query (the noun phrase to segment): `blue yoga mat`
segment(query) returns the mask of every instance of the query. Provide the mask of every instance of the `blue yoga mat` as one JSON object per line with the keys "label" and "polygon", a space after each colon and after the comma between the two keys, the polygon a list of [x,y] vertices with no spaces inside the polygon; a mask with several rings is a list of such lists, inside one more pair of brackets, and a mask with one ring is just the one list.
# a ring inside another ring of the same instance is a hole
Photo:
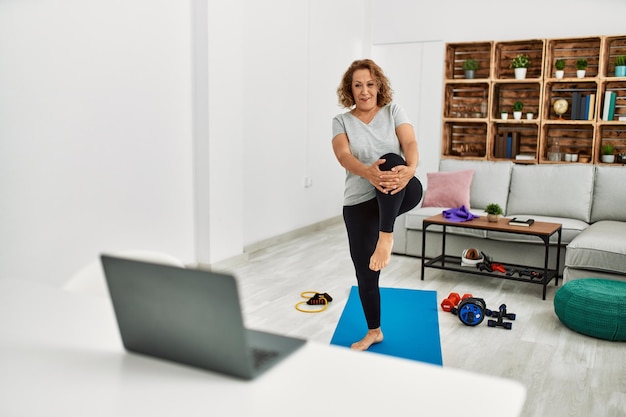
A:
{"label": "blue yoga mat", "polygon": [[[381,288],[381,326],[384,336],[383,342],[372,345],[368,351],[405,358],[442,366],[442,358],[438,319],[436,291],[430,291],[390,288]],[[367,331],[367,327],[360,300],[357,287],[353,286],[346,304],[331,340],[332,345],[351,347],[352,343],[361,339]]]}

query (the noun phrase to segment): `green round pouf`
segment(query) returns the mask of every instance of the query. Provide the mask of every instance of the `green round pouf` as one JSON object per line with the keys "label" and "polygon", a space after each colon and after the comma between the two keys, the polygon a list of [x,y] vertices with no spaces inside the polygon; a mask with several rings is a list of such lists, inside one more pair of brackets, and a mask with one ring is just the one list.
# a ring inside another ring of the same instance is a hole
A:
{"label": "green round pouf", "polygon": [[585,278],[567,282],[555,292],[554,305],[555,313],[563,324],[579,333],[598,338],[615,341],[626,341],[626,282],[595,278]]}

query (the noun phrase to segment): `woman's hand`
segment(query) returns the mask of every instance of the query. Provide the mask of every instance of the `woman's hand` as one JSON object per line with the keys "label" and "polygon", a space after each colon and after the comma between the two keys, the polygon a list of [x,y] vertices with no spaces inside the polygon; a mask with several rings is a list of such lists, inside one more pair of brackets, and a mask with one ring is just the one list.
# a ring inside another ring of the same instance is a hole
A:
{"label": "woman's hand", "polygon": [[368,180],[373,184],[375,188],[384,193],[393,195],[405,188],[409,181],[414,175],[415,170],[405,165],[399,165],[393,168],[389,171],[383,171],[378,167],[386,161],[383,159],[379,159],[368,168]]}

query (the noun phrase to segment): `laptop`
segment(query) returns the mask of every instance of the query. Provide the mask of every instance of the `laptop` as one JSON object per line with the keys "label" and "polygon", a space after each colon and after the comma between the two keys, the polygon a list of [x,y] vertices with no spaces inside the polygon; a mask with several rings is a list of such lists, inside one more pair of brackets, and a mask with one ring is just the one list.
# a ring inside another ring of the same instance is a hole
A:
{"label": "laptop", "polygon": [[252,379],[269,369],[303,345],[305,340],[244,328],[236,280],[232,275],[201,270],[184,268],[116,257],[102,254],[101,260],[123,344],[126,350],[245,379]]}

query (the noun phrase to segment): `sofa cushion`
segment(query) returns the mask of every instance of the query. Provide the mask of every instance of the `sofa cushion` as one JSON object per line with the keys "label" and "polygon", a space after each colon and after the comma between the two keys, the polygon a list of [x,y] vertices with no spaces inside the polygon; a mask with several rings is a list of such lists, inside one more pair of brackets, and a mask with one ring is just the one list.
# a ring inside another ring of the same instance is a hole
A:
{"label": "sofa cushion", "polygon": [[439,172],[427,173],[427,187],[422,207],[443,207],[448,208],[459,207],[463,205],[470,209],[470,188],[474,172],[473,170],[460,170],[462,171]]}
{"label": "sofa cushion", "polygon": [[498,203],[503,209],[506,208],[509,191],[510,180],[513,163],[509,161],[498,162],[490,161],[471,160],[441,159],[439,167],[440,171],[455,171],[469,169],[474,171],[470,192],[470,207],[474,209],[478,208],[485,209],[489,203]]}
{"label": "sofa cushion", "polygon": [[591,213],[591,221],[594,222],[601,220],[613,220],[626,221],[626,189],[624,185],[626,184],[626,170],[624,167],[606,166],[597,166],[595,174],[596,176],[595,180],[594,197]]}
{"label": "sofa cushion", "polygon": [[605,271],[614,271],[626,274],[626,222],[621,222],[608,220],[594,223],[581,233],[567,245],[565,260],[565,266],[574,268],[583,269]]}
{"label": "sofa cushion", "polygon": [[515,165],[512,171],[510,192],[506,212],[508,216],[529,215],[538,215],[577,219],[589,223],[594,182],[594,166],[590,164],[543,164],[541,165]]}

